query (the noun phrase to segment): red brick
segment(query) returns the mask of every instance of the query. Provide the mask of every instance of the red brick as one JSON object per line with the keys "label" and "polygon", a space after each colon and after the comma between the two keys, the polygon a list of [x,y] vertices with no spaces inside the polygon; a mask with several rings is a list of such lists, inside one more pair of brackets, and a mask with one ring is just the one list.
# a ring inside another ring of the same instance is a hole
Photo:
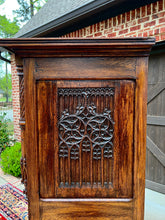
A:
{"label": "red brick", "polygon": [[151,4],[150,4],[148,5],[147,6],[147,15],[151,15]]}
{"label": "red brick", "polygon": [[161,36],[161,40],[165,40],[165,34],[162,34]]}
{"label": "red brick", "polygon": [[119,26],[114,27],[114,31],[119,31],[123,29],[124,27],[124,25],[117,25]]}
{"label": "red brick", "polygon": [[134,20],[130,22],[128,22],[124,25],[127,27],[132,27],[136,25],[137,23],[136,22],[138,21]]}
{"label": "red brick", "polygon": [[121,20],[122,24],[126,22],[126,13],[125,13],[121,15]]}
{"label": "red brick", "polygon": [[148,37],[148,33],[147,32],[143,32],[143,37]]}
{"label": "red brick", "polygon": [[121,23],[121,15],[118,15],[117,18],[118,25],[122,24]]}
{"label": "red brick", "polygon": [[117,36],[120,38],[124,38],[126,36],[124,34],[122,35]]}
{"label": "red brick", "polygon": [[131,27],[130,30],[131,32],[134,31],[141,29],[141,25],[136,25],[138,26]]}
{"label": "red brick", "polygon": [[165,33],[165,27],[161,27],[163,28],[160,28],[160,33]]}
{"label": "red brick", "polygon": [[86,27],[85,30],[86,28],[86,35],[90,35],[90,27]]}
{"label": "red brick", "polygon": [[98,25],[94,24],[94,33],[96,33],[97,26]]}
{"label": "red brick", "polygon": [[123,29],[125,30],[119,31],[119,34],[118,32],[119,35],[128,33],[128,29]]}
{"label": "red brick", "polygon": [[135,32],[134,33],[130,33],[125,35],[125,36],[129,37],[133,37],[131,36],[136,35]]}
{"label": "red brick", "polygon": [[72,37],[75,37],[75,32],[72,32]]}
{"label": "red brick", "polygon": [[160,12],[156,14],[158,18],[165,17],[165,12],[163,11],[164,12]]}
{"label": "red brick", "polygon": [[112,34],[108,34],[108,37],[116,37],[116,33],[110,33]]}
{"label": "red brick", "polygon": [[101,31],[100,30],[100,23],[101,22],[97,23],[97,32]]}
{"label": "red brick", "polygon": [[82,29],[80,29],[79,32],[79,36],[82,37]]}
{"label": "red brick", "polygon": [[94,37],[98,37],[102,36],[102,32],[97,32],[99,33],[95,33],[94,36]]}
{"label": "red brick", "polygon": [[113,28],[109,28],[109,29],[104,31],[104,35],[109,34],[113,32]]}
{"label": "red brick", "polygon": [[159,0],[158,3],[158,11],[164,10],[163,9],[163,0]]}
{"label": "red brick", "polygon": [[153,30],[150,30],[148,34],[150,35],[148,36],[153,36]]}
{"label": "red brick", "polygon": [[152,14],[152,20],[155,19],[156,19],[158,18],[158,14],[154,14],[153,16]]}
{"label": "red brick", "polygon": [[150,21],[152,22],[148,22],[144,24],[144,27],[150,27],[155,25],[156,23],[156,21]]}
{"label": "red brick", "polygon": [[130,11],[126,13],[126,18],[127,22],[130,21]]}
{"label": "red brick", "polygon": [[95,36],[93,35],[88,35],[87,37],[89,38],[93,38]]}
{"label": "red brick", "polygon": [[159,19],[159,23],[164,23],[165,21],[165,16],[164,18],[161,18]]}
{"label": "red brick", "polygon": [[160,36],[158,34],[156,37],[155,35],[156,42],[160,41]]}
{"label": "red brick", "polygon": [[111,19],[113,18],[109,19],[109,27],[112,27],[113,23],[113,19]]}
{"label": "red brick", "polygon": [[113,26],[116,26],[116,21],[117,17],[113,17]]}
{"label": "red brick", "polygon": [[104,30],[105,28],[105,23],[106,22],[102,21],[100,27],[100,31]]}
{"label": "red brick", "polygon": [[87,29],[83,28],[84,33],[83,36],[86,36],[86,30]]}
{"label": "red brick", "polygon": [[158,10],[157,2],[156,2],[152,4],[153,9],[153,13],[156,13]]}
{"label": "red brick", "polygon": [[143,33],[138,33],[138,37],[143,37]]}
{"label": "red brick", "polygon": [[134,20],[135,18],[135,10],[132,10],[131,13],[131,20]]}
{"label": "red brick", "polygon": [[160,34],[159,33],[159,29],[158,28],[154,30],[154,35]]}
{"label": "red brick", "polygon": [[108,27],[108,20],[105,20],[105,29],[109,28]]}
{"label": "red brick", "polygon": [[136,11],[136,18],[140,18],[140,8],[137,8]]}
{"label": "red brick", "polygon": [[146,16],[146,6],[142,6],[144,7],[141,7],[141,16],[144,17]]}

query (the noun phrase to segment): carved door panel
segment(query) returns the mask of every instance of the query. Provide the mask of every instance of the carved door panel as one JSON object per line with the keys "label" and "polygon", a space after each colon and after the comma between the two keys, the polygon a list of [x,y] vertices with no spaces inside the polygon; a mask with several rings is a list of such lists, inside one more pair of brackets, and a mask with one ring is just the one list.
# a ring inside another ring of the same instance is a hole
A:
{"label": "carved door panel", "polygon": [[128,80],[121,80],[91,81],[87,80],[77,81],[57,81],[38,81],[37,86],[38,120],[39,168],[40,188],[40,198],[132,198],[133,194],[133,136],[134,102],[134,81]]}

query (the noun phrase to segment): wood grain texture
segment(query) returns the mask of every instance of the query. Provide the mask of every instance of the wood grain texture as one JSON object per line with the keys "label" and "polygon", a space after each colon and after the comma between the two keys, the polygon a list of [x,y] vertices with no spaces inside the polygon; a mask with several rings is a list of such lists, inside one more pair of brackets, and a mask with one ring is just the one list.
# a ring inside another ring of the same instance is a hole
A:
{"label": "wood grain texture", "polygon": [[165,168],[165,155],[158,147],[148,136],[147,139],[147,147],[150,151],[157,159]]}
{"label": "wood grain texture", "polygon": [[146,58],[140,58],[137,60],[136,71],[137,75],[135,95],[135,115],[134,136],[134,208],[134,217],[133,219],[139,220],[144,219],[144,206],[145,174],[145,169],[146,137],[146,127],[147,105],[147,73],[148,59]]}
{"label": "wood grain texture", "polygon": [[156,191],[160,193],[165,194],[165,185],[161,184],[148,180],[146,180],[146,182],[145,186],[149,189]]}
{"label": "wood grain texture", "polygon": [[35,81],[33,76],[34,60],[32,59],[27,59],[26,58],[24,75],[25,79],[25,108],[26,110],[25,119],[27,123],[25,129],[25,145],[27,156],[26,154],[27,164],[27,189],[28,201],[29,219],[34,220],[40,219],[39,218],[39,183],[38,176],[39,172],[38,167],[39,163],[38,162],[38,151],[37,144],[38,146],[37,135],[37,113],[36,104],[37,106],[36,99],[36,88]]}
{"label": "wood grain texture", "polygon": [[20,109],[20,119],[19,123],[21,130],[21,148],[22,152],[21,163],[21,177],[22,175],[21,183],[25,184],[24,185],[24,189],[23,191],[27,196],[27,167],[26,156],[25,139],[25,100],[24,95],[25,91],[24,86],[24,79],[23,66],[22,59],[19,60],[19,66],[17,60],[17,73],[19,77],[19,91]]}
{"label": "wood grain texture", "polygon": [[123,80],[120,83],[119,99],[116,101],[118,116],[118,129],[119,143],[118,154],[119,158],[118,163],[118,182],[119,186],[118,193],[118,197],[132,197],[133,195],[133,190],[132,192],[133,184],[133,176],[132,172],[133,168],[133,147],[134,115],[134,110],[135,102],[134,104],[135,89],[135,85],[134,81]]}
{"label": "wood grain texture", "polygon": [[165,116],[155,116],[147,115],[147,124],[150,125],[154,125],[165,126]]}
{"label": "wood grain texture", "polygon": [[[133,78],[134,79],[136,78],[136,74],[135,69],[136,58],[132,57],[128,58],[124,57],[120,58],[102,57],[94,57],[96,58],[91,57],[87,58],[83,57],[81,58],[55,58],[35,59],[35,78],[39,80],[49,80],[55,78],[60,80],[61,79],[69,80],[70,79],[93,79],[91,80],[98,79],[118,79],[116,78],[124,79],[129,79]],[[46,70],[47,74],[44,74]]]}
{"label": "wood grain texture", "polygon": [[55,179],[54,172],[54,157],[55,153],[54,146],[54,103],[55,96],[54,89],[54,84],[51,82],[38,82],[37,87],[37,98],[38,120],[38,128],[39,160],[40,184],[40,196],[44,198],[45,197],[50,197],[54,195],[54,183]]}
{"label": "wood grain texture", "polygon": [[92,220],[96,219],[115,220],[113,219],[120,220],[131,220],[133,216],[132,215],[132,202],[105,202],[97,201],[93,202],[88,201],[84,202],[82,201],[80,202],[72,200],[74,201],[64,202],[48,202],[40,201],[40,205],[41,219],[56,220],[60,219],[62,220],[66,219],[70,220],[75,219],[73,220],[79,219],[84,220],[88,219]]}
{"label": "wood grain texture", "polygon": [[[29,207],[29,220],[50,219],[126,219],[142,220],[144,216],[145,159],[146,135],[147,72],[148,54],[155,40],[148,38],[144,39],[140,38],[136,39],[130,38],[128,39],[22,39],[0,40],[0,46],[3,46],[16,53],[19,59],[18,65],[20,65],[20,57],[24,58],[25,86],[25,118],[26,122],[25,135],[25,148],[27,156],[27,188]],[[109,91],[114,88],[114,96],[108,95],[107,91]],[[89,154],[81,149],[91,149]],[[90,122],[94,123],[87,129]],[[111,127],[111,120],[115,123]],[[75,124],[74,118],[78,119]],[[112,140],[108,137],[112,135]]]}
{"label": "wood grain texture", "polygon": [[155,41],[154,38],[115,38],[111,39],[105,38],[96,39],[88,38],[84,39],[78,38],[66,39],[60,38],[37,38],[31,39],[27,38],[23,39],[0,39],[0,45],[15,53],[21,57],[100,57],[107,56],[109,57],[120,56],[118,57],[125,56],[129,57],[134,56],[148,56],[150,52],[151,48]]}
{"label": "wood grain texture", "polygon": [[[51,197],[74,198],[99,198],[114,197],[132,198],[132,180],[133,176],[132,172],[133,164],[133,123],[134,113],[134,81],[129,80],[121,81],[87,81],[66,81],[66,83],[62,81],[57,81],[57,87],[54,91],[52,86],[56,85],[56,81],[41,81],[37,83],[38,121],[39,153],[40,179],[40,196],[43,198]],[[56,113],[54,112],[58,112],[58,126],[54,121]]]}
{"label": "wood grain texture", "polygon": [[153,85],[153,88],[149,90],[148,95],[148,103],[147,101],[148,104],[157,96],[165,89],[165,82],[161,82],[157,83],[154,87]]}
{"label": "wood grain texture", "polygon": [[[150,56],[149,61],[148,84],[148,99],[147,114],[148,112],[147,121],[147,139],[150,140],[147,145],[146,160],[146,180],[151,181],[150,188],[153,186],[153,190],[158,190],[160,184],[165,186],[165,167],[164,162],[163,155],[165,155],[165,127],[164,129],[165,123],[165,64],[164,60],[165,58],[165,54],[161,53],[157,53]],[[153,185],[155,181],[155,186]]]}

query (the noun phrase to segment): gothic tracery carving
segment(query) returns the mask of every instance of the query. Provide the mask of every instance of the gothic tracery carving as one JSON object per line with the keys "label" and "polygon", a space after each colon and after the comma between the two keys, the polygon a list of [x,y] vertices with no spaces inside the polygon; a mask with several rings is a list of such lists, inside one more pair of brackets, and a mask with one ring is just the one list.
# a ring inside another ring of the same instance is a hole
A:
{"label": "gothic tracery carving", "polygon": [[[77,88],[71,89],[67,88],[58,90],[58,95],[63,97],[80,97],[77,107],[71,113],[68,108],[65,108],[61,115],[58,125],[59,129],[59,158],[66,158],[70,157],[70,160],[79,160],[83,152],[87,154],[92,154],[93,160],[101,160],[103,152],[103,158],[108,159],[113,158],[113,137],[114,123],[111,114],[111,109],[105,106],[103,112],[98,113],[97,109],[96,104],[89,99],[91,97],[103,96],[106,97],[114,96],[114,88]],[[77,164],[78,165],[81,170],[81,164]]]}

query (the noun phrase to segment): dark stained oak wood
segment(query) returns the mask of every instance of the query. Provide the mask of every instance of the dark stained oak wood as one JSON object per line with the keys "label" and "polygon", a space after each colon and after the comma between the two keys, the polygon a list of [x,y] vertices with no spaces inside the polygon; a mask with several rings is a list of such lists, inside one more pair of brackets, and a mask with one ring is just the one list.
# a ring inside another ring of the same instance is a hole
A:
{"label": "dark stained oak wood", "polygon": [[60,219],[62,220],[67,219],[69,220],[74,219],[74,220],[79,219],[85,220],[86,219],[90,219],[92,220],[97,219],[114,220],[112,219],[121,220],[131,220],[133,216],[132,209],[132,202],[130,201],[124,202],[126,201],[105,201],[76,201],[72,200],[74,201],[63,201],[65,202],[60,201],[48,202],[44,201],[40,201],[40,205],[41,219],[57,220]]}
{"label": "dark stained oak wood", "polygon": [[25,90],[25,112],[26,110],[25,117],[26,124],[25,131],[25,146],[26,150],[27,166],[27,191],[28,201],[29,215],[29,219],[30,219],[34,220],[39,219],[39,181],[38,176],[39,172],[38,151],[37,144],[38,146],[37,133],[37,113],[36,109],[37,105],[36,100],[36,86],[33,74],[34,64],[34,60],[30,59],[26,59],[26,60],[24,64]]}
{"label": "dark stained oak wood", "polygon": [[120,38],[106,39],[108,38],[93,39],[73,38],[69,39],[57,38],[34,38],[32,39],[26,38],[24,39],[0,39],[0,46],[6,47],[11,52],[15,53],[21,57],[95,57],[110,56],[112,57],[117,56],[121,57],[122,56],[132,57],[133,56],[148,56],[150,52],[151,47],[154,43],[154,38],[123,38],[125,39]]}
{"label": "dark stained oak wood", "polygon": [[118,193],[118,197],[127,197],[132,198],[133,194],[132,187],[133,189],[133,176],[132,172],[133,166],[133,137],[134,115],[134,108],[135,102],[134,104],[135,90],[135,85],[134,81],[127,81],[123,80],[120,84],[119,99],[116,101],[117,109],[116,111],[119,112],[118,118],[117,123],[118,121],[118,127],[119,145],[118,152],[119,158],[120,158],[118,162],[119,170],[118,174],[119,174],[118,180],[119,186]]}
{"label": "dark stained oak wood", "polygon": [[[90,57],[86,58],[84,57],[78,58],[47,58],[43,59],[39,58],[35,59],[35,78],[38,80],[44,80],[48,79],[49,80],[54,78],[55,77],[60,80],[61,79],[66,80],[71,78],[74,79],[110,79],[110,78],[114,79],[119,78],[124,79],[135,78],[136,80],[136,69],[135,71],[136,58],[132,57],[127,58],[125,57],[118,58],[110,57]],[[71,75],[70,70],[72,70],[72,74]],[[46,70],[47,74],[44,74]]]}
{"label": "dark stained oak wood", "polygon": [[53,108],[54,102],[52,101],[56,98],[54,93],[53,92],[53,86],[51,82],[38,82],[37,87],[37,98],[38,120],[38,136],[39,158],[39,172],[43,175],[40,175],[40,196],[43,197],[50,197],[55,194],[54,193],[54,187],[52,187],[54,184],[55,179],[54,172],[54,166],[53,168],[55,150],[54,149],[54,121],[53,116],[54,118],[53,112],[54,114]]}
{"label": "dark stained oak wood", "polygon": [[134,135],[134,219],[143,219],[144,217],[144,209],[145,179],[145,170],[146,148],[146,130],[147,108],[147,75],[148,59],[146,58],[140,58],[137,60],[136,71],[137,77],[138,77],[136,81],[135,100],[135,114]]}
{"label": "dark stained oak wood", "polygon": [[23,137],[23,155],[26,159],[27,191],[29,211],[29,219],[37,220],[42,219],[46,220],[61,219],[127,219],[142,220],[144,216],[145,163],[146,139],[147,74],[148,56],[154,42],[153,38],[103,39],[0,39],[0,45],[15,53],[18,70],[21,76],[23,63],[24,81],[24,100],[21,105],[21,115],[26,116],[20,120],[21,126],[25,126],[25,130],[22,130]]}

